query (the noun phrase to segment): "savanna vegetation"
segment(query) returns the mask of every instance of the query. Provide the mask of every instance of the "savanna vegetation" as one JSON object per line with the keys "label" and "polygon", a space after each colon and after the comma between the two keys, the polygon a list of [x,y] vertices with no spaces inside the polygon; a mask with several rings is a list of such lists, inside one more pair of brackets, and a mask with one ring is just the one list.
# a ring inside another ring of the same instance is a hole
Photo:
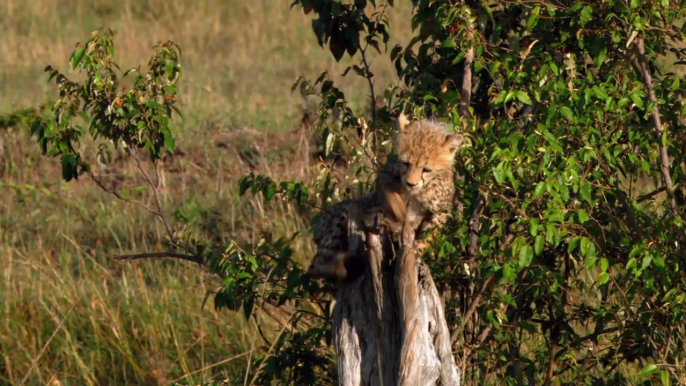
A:
{"label": "savanna vegetation", "polygon": [[[252,169],[303,181],[317,166],[299,152],[297,131],[305,111],[313,108],[289,90],[296,77],[328,69],[337,80],[345,68],[319,47],[305,16],[285,5],[268,2],[204,1],[51,1],[1,1],[0,78],[0,252],[2,311],[0,333],[0,383],[5,384],[98,384],[166,384],[176,380],[196,384],[212,378],[223,379],[250,362],[251,342],[261,345],[258,331],[242,315],[214,309],[211,301],[202,307],[206,292],[218,286],[196,265],[173,260],[114,262],[111,256],[132,252],[165,250],[163,225],[146,212],[111,197],[86,178],[64,183],[59,160],[44,158],[27,130],[36,110],[48,112],[60,94],[43,69],[49,64],[77,79],[83,79],[68,66],[76,42],[85,42],[93,31],[105,25],[113,29],[117,63],[124,68],[146,64],[157,41],[170,39],[182,46],[184,74],[179,81],[177,101],[185,119],[176,121],[176,153],[161,170],[166,181],[160,190],[169,217],[191,224],[202,234],[218,241],[234,239],[257,243],[265,229],[284,235],[306,230],[306,223],[284,208],[253,197],[239,197],[237,180]],[[144,184],[133,162],[113,160],[108,166],[109,181],[120,181],[130,190]],[[394,38],[401,41],[410,35],[409,5],[389,12],[400,32]],[[361,110],[366,103],[366,80],[347,79],[345,90]],[[291,245],[304,266],[313,252],[308,236],[302,234]],[[376,75],[386,83],[394,79],[390,61],[374,60]],[[143,202],[151,202],[152,192],[142,190],[137,197]],[[84,141],[84,153],[94,158],[93,145]]]}
{"label": "savanna vegetation", "polygon": [[464,384],[681,384],[686,382],[684,351],[686,285],[683,267],[686,256],[682,81],[684,1],[435,1],[401,2],[298,0],[291,4],[216,2],[97,1],[66,4],[30,1],[5,3],[0,18],[9,38],[3,39],[1,126],[3,307],[0,331],[2,381],[8,384],[191,384],[228,379],[229,384],[335,384],[340,371],[331,342],[335,291],[303,274],[314,251],[307,231],[312,217],[332,202],[371,190],[375,169],[390,151],[394,117],[402,110],[419,117],[433,117],[449,123],[469,139],[457,158],[460,201],[450,225],[440,231],[422,258],[441,294],[453,352]]}

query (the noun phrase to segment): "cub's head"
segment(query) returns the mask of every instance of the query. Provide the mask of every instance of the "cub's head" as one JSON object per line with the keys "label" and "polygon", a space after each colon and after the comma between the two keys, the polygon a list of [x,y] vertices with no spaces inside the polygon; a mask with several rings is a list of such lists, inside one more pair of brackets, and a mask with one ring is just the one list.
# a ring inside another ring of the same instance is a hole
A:
{"label": "cub's head", "polygon": [[454,133],[450,129],[439,122],[427,119],[410,122],[405,115],[401,114],[398,119],[398,130],[394,144],[397,152],[398,166],[402,176],[402,182],[411,193],[416,193],[422,190],[427,183],[437,176],[443,176],[446,172],[453,173],[453,164],[456,153],[463,141],[463,135]]}

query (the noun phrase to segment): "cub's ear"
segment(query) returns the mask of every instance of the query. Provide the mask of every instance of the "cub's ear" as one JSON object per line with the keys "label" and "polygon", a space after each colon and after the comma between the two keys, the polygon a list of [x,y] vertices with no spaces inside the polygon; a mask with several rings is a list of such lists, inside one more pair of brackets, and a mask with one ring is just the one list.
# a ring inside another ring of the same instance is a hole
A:
{"label": "cub's ear", "polygon": [[458,151],[463,142],[464,138],[462,134],[457,133],[452,135],[448,135],[446,139],[445,144],[451,153],[454,154]]}
{"label": "cub's ear", "polygon": [[401,133],[405,133],[410,123],[409,119],[408,118],[403,111],[397,118],[397,123],[398,129]]}

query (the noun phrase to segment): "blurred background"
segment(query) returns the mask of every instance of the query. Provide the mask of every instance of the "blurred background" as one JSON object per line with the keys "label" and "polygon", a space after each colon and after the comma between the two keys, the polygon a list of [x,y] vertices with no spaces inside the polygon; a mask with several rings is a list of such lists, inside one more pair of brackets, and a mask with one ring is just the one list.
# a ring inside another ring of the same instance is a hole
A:
{"label": "blurred background", "polygon": [[[36,144],[29,138],[27,123],[36,112],[51,107],[58,95],[54,83],[48,84],[44,69],[48,64],[78,80],[79,75],[69,70],[68,61],[76,43],[86,41],[93,30],[109,26],[115,33],[116,60],[122,68],[147,64],[156,41],[172,40],[181,46],[183,54],[178,106],[186,118],[173,124],[178,133],[176,154],[165,157],[161,191],[167,217],[189,222],[197,232],[215,241],[236,240],[256,241],[264,231],[283,237],[308,228],[285,204],[265,203],[258,197],[238,197],[237,180],[249,170],[293,180],[310,175],[315,165],[307,155],[311,139],[302,120],[311,105],[290,88],[299,75],[313,81],[325,70],[346,94],[356,112],[363,115],[370,105],[368,86],[363,78],[351,75],[342,78],[343,69],[360,59],[346,57],[338,64],[327,49],[318,46],[309,19],[287,1],[182,0],[2,0],[0,10],[0,385],[168,384],[177,381],[194,384],[229,375],[233,369],[246,366],[257,333],[241,314],[214,310],[211,297],[203,308],[204,296],[215,287],[196,264],[168,260],[120,262],[110,259],[115,254],[165,250],[163,228],[149,213],[106,194],[87,178],[68,183],[61,181],[59,160],[42,157]],[[411,4],[407,2],[387,11],[393,31],[388,49],[397,43],[406,44],[411,36]],[[144,186],[131,163],[116,157],[108,168],[108,179],[124,187]],[[398,78],[387,56],[371,53],[378,92]],[[305,265],[313,252],[309,236],[303,235],[292,244]],[[150,202],[150,194],[143,191],[141,200]]]}

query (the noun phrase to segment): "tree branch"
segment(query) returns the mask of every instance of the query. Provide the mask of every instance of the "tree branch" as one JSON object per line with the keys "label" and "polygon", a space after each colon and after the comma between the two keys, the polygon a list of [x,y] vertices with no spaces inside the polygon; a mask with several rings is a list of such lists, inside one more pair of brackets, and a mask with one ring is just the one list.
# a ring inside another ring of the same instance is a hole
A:
{"label": "tree branch", "polygon": [[456,342],[464,328],[466,323],[472,316],[476,310],[481,300],[483,294],[493,279],[493,276],[483,282],[471,303],[469,308],[463,317],[459,328],[455,329],[451,334],[451,343],[453,344]]}
{"label": "tree branch", "polygon": [[290,321],[294,313],[291,313],[291,315],[287,315],[285,311],[274,306],[267,302],[263,302],[261,307],[263,311],[286,330],[290,333],[296,332],[297,330]]}
{"label": "tree branch", "polygon": [[106,187],[101,180],[90,172],[88,174],[91,179],[104,191],[115,196],[116,198],[125,202],[135,204],[160,219],[164,227],[170,242],[174,245],[193,255],[196,253],[184,242],[175,237],[173,230],[164,214],[158,191],[160,183],[160,176],[157,163],[154,164],[157,178],[157,184],[154,184],[148,173],[144,170],[139,160],[135,155],[127,143],[126,149],[127,153],[135,162],[139,170],[152,190],[156,208],[156,210],[138,201],[125,198],[116,190]]}
{"label": "tree branch", "polygon": [[[654,105],[651,113],[658,142],[663,180],[668,193],[671,210],[673,216],[681,219],[681,215],[676,200],[674,193],[674,185],[671,178],[669,157],[667,147],[663,145],[663,139],[666,135],[662,125],[656,95],[652,83],[652,79],[645,51],[644,41],[643,37],[637,38],[635,47],[643,78],[644,85],[647,89],[650,102]],[[686,254],[686,235],[682,228],[677,228],[677,236],[680,242],[680,247],[682,254]]]}
{"label": "tree branch", "polygon": [[153,209],[138,201],[125,198],[120,193],[113,189],[106,187],[103,182],[92,174],[88,172],[88,176],[105,192],[113,195],[118,199],[127,203],[135,204],[150,213],[156,216],[159,216],[159,213]]}
{"label": "tree branch", "polygon": [[635,202],[640,203],[650,199],[657,195],[666,191],[667,190],[664,186],[642,195],[637,198]]}
{"label": "tree branch", "polygon": [[483,196],[480,194],[478,194],[476,203],[472,212],[469,222],[469,235],[470,243],[469,250],[470,258],[475,258],[480,253],[478,242],[480,226],[480,218],[483,211]]}
{"label": "tree branch", "polygon": [[474,57],[474,50],[471,46],[467,51],[464,61],[463,79],[462,82],[461,99],[459,107],[459,114],[461,118],[469,117],[469,108],[471,100],[472,82],[472,65]]}
{"label": "tree branch", "polygon": [[127,152],[134,160],[138,168],[143,175],[151,189],[152,189],[157,209],[156,215],[160,218],[170,239],[173,243],[174,237],[174,233],[169,224],[165,216],[164,216],[162,207],[158,192],[159,180],[159,173],[157,169],[158,165],[156,163],[154,164],[156,173],[158,177],[158,184],[156,185],[153,183],[147,172],[143,169],[139,160],[135,155],[129,146],[126,146]]}
{"label": "tree branch", "polygon": [[192,262],[197,263],[202,265],[203,263],[199,257],[195,256],[186,254],[171,252],[157,252],[155,253],[150,253],[130,254],[113,256],[114,259],[119,260],[133,260],[147,258],[173,258]]}
{"label": "tree branch", "polygon": [[364,49],[360,50],[362,62],[365,68],[365,77],[367,80],[370,90],[372,120],[375,121],[376,119],[376,101],[374,87],[373,75],[370,70],[370,65],[366,58],[366,51],[369,46],[369,42]]}

